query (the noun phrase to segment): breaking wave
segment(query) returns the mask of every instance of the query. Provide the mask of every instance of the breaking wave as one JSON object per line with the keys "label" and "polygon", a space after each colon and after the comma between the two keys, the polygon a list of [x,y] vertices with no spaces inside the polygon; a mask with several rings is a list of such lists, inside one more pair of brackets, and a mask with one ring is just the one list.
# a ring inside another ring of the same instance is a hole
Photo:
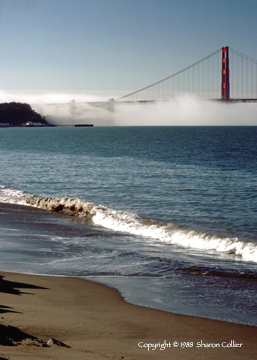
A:
{"label": "breaking wave", "polygon": [[26,204],[32,206],[51,211],[60,212],[72,216],[78,217],[87,221],[91,221],[96,224],[115,231],[127,233],[148,238],[154,239],[163,243],[174,244],[185,247],[206,251],[211,251],[239,256],[246,261],[250,261],[257,262],[257,244],[249,241],[240,241],[236,238],[223,237],[193,230],[168,222],[144,218],[132,213],[123,211],[118,211],[104,206],[98,205],[76,198],[62,197],[64,198],[41,198],[31,197],[26,200]]}
{"label": "breaking wave", "polygon": [[12,203],[23,204],[21,205],[26,204],[26,200],[27,198],[33,196],[28,194],[27,194],[21,190],[13,189],[14,188],[9,188],[4,185],[0,185],[0,202],[7,203]]}

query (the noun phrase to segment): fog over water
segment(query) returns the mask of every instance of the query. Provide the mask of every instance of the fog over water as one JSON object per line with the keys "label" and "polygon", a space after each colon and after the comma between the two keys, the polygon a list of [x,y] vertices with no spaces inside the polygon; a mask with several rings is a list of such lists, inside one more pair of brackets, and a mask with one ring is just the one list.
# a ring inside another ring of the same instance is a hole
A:
{"label": "fog over water", "polygon": [[31,107],[45,117],[47,121],[56,125],[93,124],[96,126],[153,126],[157,125],[170,126],[237,126],[244,125],[253,126],[257,125],[257,103],[223,103],[219,101],[211,100],[203,100],[188,94],[178,96],[168,100],[149,104],[127,103],[129,104],[115,102],[114,107],[114,112],[109,111],[110,107],[107,103],[110,99],[117,99],[128,92],[124,91],[69,91],[65,92],[61,91],[0,91],[1,102],[12,102],[12,101],[29,103]]}

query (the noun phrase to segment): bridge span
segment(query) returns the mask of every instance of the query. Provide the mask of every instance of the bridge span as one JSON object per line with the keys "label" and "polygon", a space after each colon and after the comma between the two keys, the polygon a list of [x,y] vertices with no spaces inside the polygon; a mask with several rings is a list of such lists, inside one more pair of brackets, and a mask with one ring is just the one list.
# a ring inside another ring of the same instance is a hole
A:
{"label": "bridge span", "polygon": [[167,100],[183,94],[192,94],[200,98],[225,101],[234,103],[235,102],[257,102],[257,60],[252,58],[226,46],[218,50],[189,66],[165,78],[119,98],[116,102],[135,102],[142,104],[149,102]]}
{"label": "bridge span", "polygon": [[102,114],[115,112],[115,107],[122,104],[131,105],[136,104],[140,105],[153,104],[157,102],[164,102],[186,94],[191,94],[198,98],[203,99],[221,101],[228,103],[253,103],[257,102],[257,60],[252,58],[226,46],[219,49],[198,61],[175,73],[140,89],[132,92],[117,99],[109,99],[108,101],[86,102],[77,102],[73,99],[70,103],[62,104],[52,104],[60,107],[64,106],[69,107],[69,111],[71,116],[89,115],[93,117]]}

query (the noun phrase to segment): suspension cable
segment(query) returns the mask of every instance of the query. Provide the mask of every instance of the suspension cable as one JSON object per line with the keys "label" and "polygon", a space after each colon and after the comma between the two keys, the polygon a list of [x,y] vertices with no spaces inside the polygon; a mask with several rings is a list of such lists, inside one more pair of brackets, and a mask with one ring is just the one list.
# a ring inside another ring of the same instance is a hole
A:
{"label": "suspension cable", "polygon": [[140,92],[148,89],[163,82],[176,76],[184,72],[201,63],[218,53],[221,52],[222,49],[220,48],[214,52],[198,61],[187,67],[165,78],[145,87],[133,92],[119,98],[116,100],[118,101],[120,100],[136,94]]}

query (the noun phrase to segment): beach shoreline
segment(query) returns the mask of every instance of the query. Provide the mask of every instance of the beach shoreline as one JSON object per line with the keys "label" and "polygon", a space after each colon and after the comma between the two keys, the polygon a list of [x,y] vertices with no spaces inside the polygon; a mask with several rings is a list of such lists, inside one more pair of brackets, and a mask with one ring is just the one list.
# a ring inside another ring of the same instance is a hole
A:
{"label": "beach shoreline", "polygon": [[[0,358],[5,359],[79,359],[172,359],[220,359],[225,357],[229,359],[251,359],[257,356],[256,338],[257,334],[257,327],[224,322],[220,321],[169,313],[126,303],[117,290],[101,284],[78,278],[21,274],[15,273],[1,272],[1,337]],[[5,331],[17,329],[25,335],[16,341],[13,336],[12,346],[4,344]]]}

